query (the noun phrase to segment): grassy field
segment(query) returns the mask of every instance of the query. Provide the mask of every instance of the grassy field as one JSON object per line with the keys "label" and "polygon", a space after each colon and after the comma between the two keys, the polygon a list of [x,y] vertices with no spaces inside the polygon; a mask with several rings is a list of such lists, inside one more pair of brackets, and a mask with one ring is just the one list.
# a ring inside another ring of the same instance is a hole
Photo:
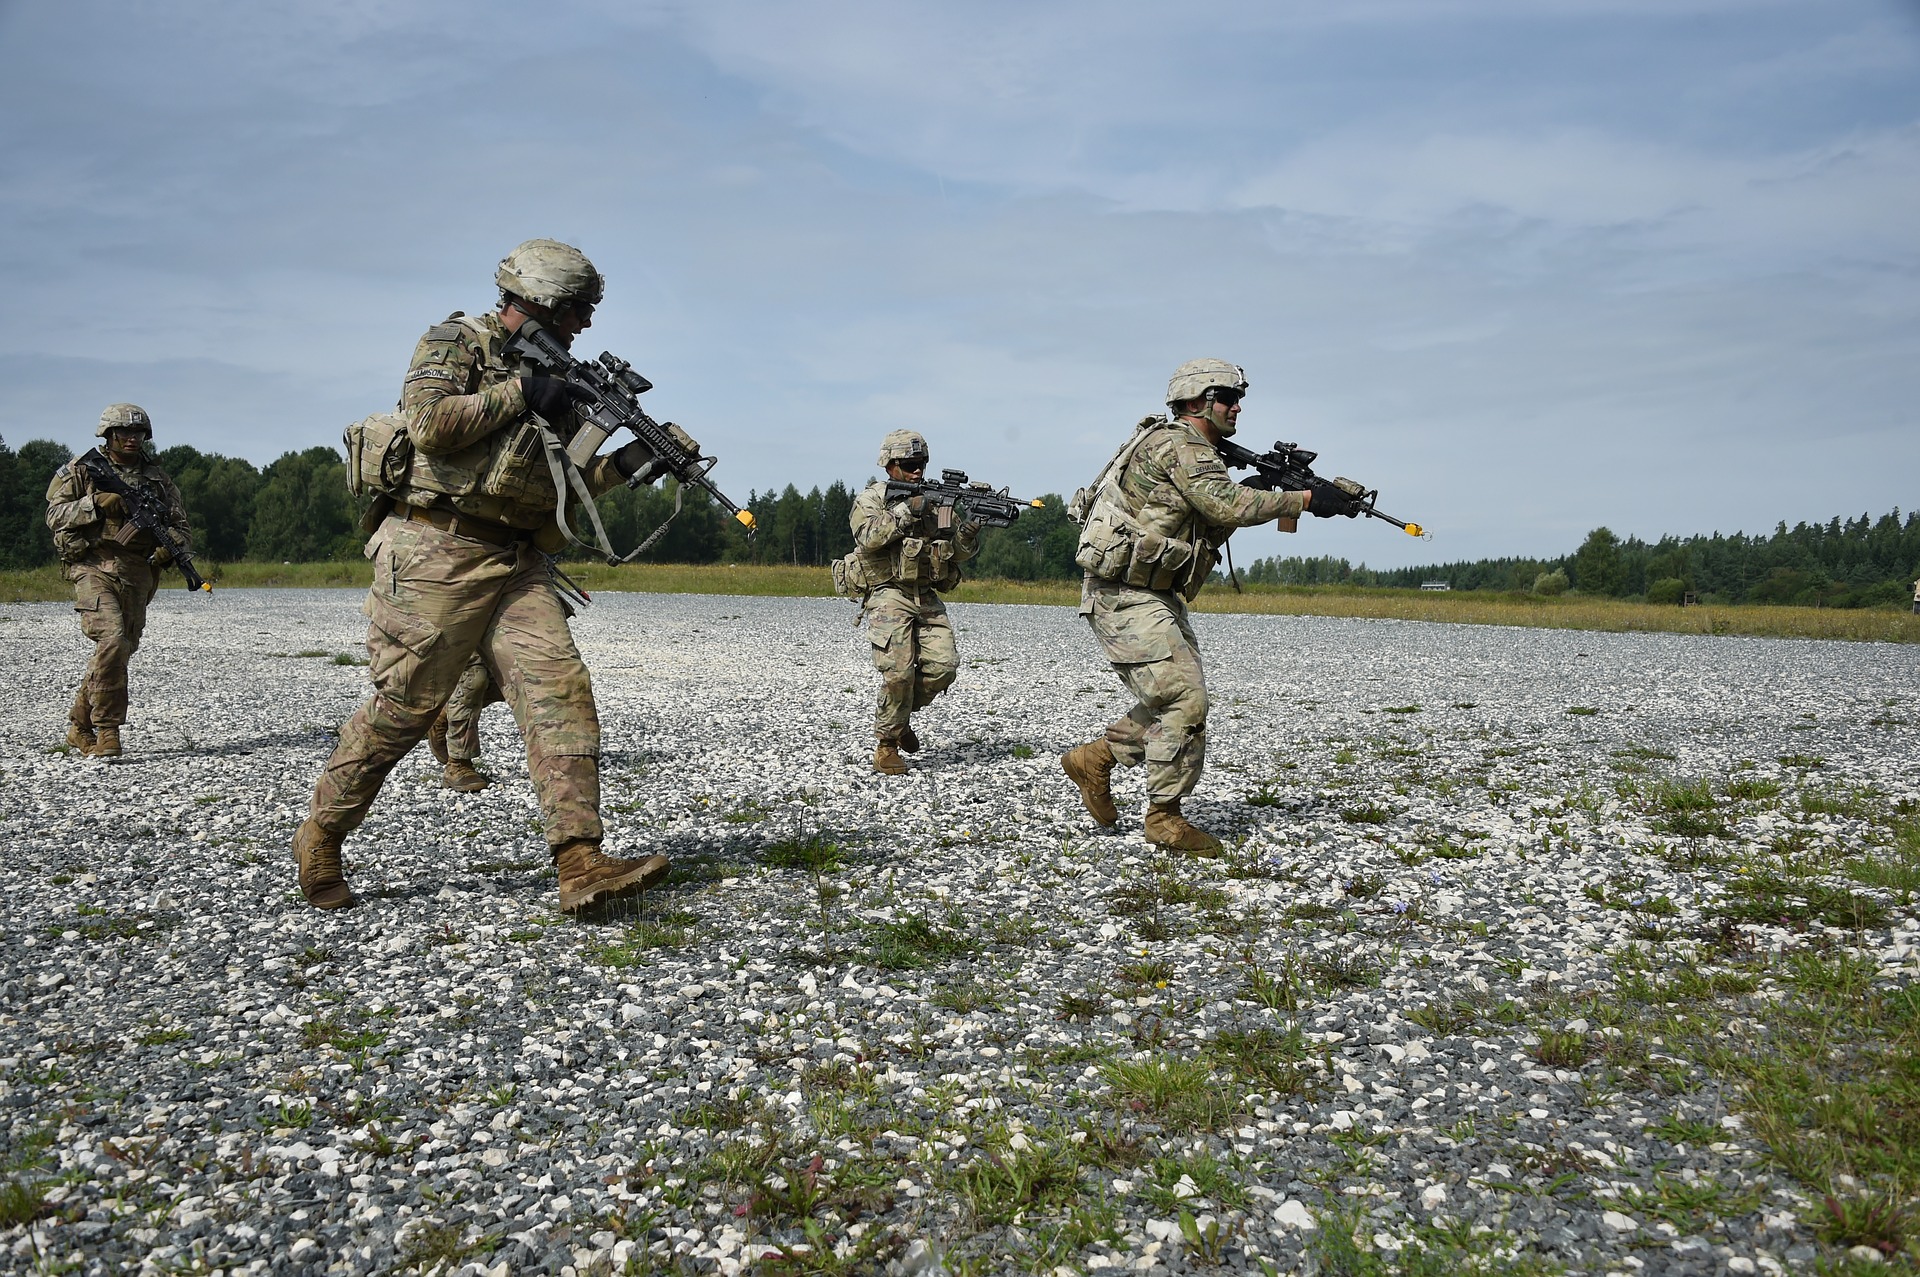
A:
{"label": "grassy field", "polygon": [[[1195,603],[1195,611],[1248,614],[1315,615],[1622,632],[1662,632],[1920,643],[1920,615],[1885,609],[1848,610],[1738,604],[1682,608],[1576,595],[1550,597],[1488,592],[1430,592],[1337,586],[1249,586],[1244,594],[1212,587]],[[793,597],[830,596],[830,576],[824,568],[738,565],[572,565],[568,572],[589,590]],[[218,588],[299,587],[366,587],[372,575],[369,563],[357,561],[284,564],[245,562],[202,566]],[[1077,582],[969,581],[948,597],[957,602],[1071,606],[1078,602]],[[49,601],[70,598],[69,588],[54,567],[0,573],[0,602]],[[179,588],[179,576],[169,574],[162,588]]]}

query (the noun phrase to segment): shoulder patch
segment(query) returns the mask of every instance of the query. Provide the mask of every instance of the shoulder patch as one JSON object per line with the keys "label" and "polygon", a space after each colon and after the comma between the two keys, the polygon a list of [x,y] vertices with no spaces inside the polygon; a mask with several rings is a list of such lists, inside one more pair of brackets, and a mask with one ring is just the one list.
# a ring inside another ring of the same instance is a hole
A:
{"label": "shoulder patch", "polygon": [[466,333],[464,327],[456,323],[449,322],[433,326],[425,334],[422,340],[426,342],[439,343],[448,343],[457,341]]}

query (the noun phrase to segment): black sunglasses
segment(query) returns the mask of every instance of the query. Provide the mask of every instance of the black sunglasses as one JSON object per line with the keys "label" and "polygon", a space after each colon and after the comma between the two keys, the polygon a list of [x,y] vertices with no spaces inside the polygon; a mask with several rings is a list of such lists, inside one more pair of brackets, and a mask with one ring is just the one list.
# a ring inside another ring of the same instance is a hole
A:
{"label": "black sunglasses", "polygon": [[1216,387],[1207,391],[1209,399],[1224,406],[1231,407],[1241,402],[1244,392],[1240,390]]}

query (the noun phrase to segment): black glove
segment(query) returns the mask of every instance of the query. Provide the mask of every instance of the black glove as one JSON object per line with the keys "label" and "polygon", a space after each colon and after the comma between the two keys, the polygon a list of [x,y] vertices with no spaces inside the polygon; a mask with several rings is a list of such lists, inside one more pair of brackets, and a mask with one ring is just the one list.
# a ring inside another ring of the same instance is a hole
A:
{"label": "black glove", "polygon": [[1355,499],[1331,482],[1319,482],[1312,488],[1308,513],[1321,517],[1333,517],[1343,515],[1356,518],[1360,507]]}
{"label": "black glove", "polygon": [[623,478],[633,480],[636,475],[644,472],[645,476],[639,482],[647,482],[652,476],[652,464],[655,459],[653,452],[636,438],[611,454],[613,465]]}
{"label": "black glove", "polygon": [[542,376],[526,376],[519,379],[526,403],[534,412],[551,422],[557,420],[573,407],[575,402],[591,398],[590,392],[561,378]]}

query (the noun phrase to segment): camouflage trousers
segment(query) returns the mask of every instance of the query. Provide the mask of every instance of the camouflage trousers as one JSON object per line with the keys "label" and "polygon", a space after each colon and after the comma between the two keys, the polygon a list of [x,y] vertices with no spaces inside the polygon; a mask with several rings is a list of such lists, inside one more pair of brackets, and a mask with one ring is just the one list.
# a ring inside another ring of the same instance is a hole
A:
{"label": "camouflage trousers", "polygon": [[118,727],[125,722],[128,705],[128,665],[142,637],[149,603],[157,589],[157,574],[140,558],[117,559],[117,574],[86,563],[70,565],[65,572],[75,587],[75,608],[83,635],[95,643],[95,649],[70,710],[70,721],[83,727]]}
{"label": "camouflage trousers", "polygon": [[954,683],[959,665],[954,635],[944,604],[932,589],[907,590],[896,586],[884,586],[870,591],[864,605],[874,664],[882,679],[875,716],[876,737],[896,743],[914,711],[923,708]]}
{"label": "camouflage trousers", "polygon": [[388,518],[368,546],[375,579],[363,609],[370,619],[367,643],[374,694],[343,726],[311,799],[310,816],[321,828],[340,835],[360,826],[392,767],[418,743],[456,688],[476,653],[502,691],[525,740],[530,776],[541,806],[548,844],[601,839],[598,720],[588,672],[580,657],[542,556],[529,542],[503,548],[453,535],[434,526]]}
{"label": "camouflage trousers", "polygon": [[463,672],[445,707],[447,726],[446,746],[450,760],[471,763],[480,755],[479,726],[481,714],[486,706],[504,701],[504,697],[482,658],[476,653]]}
{"label": "camouflage trousers", "polygon": [[1208,694],[1196,638],[1183,600],[1175,593],[1149,591],[1088,575],[1084,586],[1081,608],[1115,673],[1137,700],[1131,711],[1108,726],[1105,735],[1117,764],[1127,767],[1145,764],[1149,800],[1158,803],[1174,801],[1192,792],[1203,773]]}

